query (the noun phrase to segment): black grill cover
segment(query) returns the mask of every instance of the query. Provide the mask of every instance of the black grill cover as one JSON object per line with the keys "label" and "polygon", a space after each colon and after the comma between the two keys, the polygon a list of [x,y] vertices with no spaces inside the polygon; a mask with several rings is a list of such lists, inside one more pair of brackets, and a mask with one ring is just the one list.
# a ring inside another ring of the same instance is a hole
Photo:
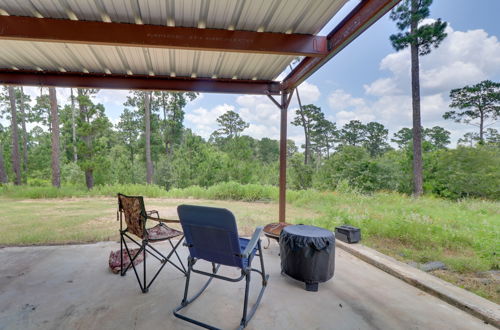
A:
{"label": "black grill cover", "polygon": [[282,230],[279,242],[280,246],[281,266],[282,272],[295,279],[307,283],[315,283],[324,282],[332,278],[334,273],[335,253],[335,235],[330,231],[322,228],[306,225],[295,225],[286,227]]}

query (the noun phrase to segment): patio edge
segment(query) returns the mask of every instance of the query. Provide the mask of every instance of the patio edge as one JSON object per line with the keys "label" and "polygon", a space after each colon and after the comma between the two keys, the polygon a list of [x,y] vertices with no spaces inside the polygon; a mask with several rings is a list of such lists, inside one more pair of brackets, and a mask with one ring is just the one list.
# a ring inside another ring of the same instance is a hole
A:
{"label": "patio edge", "polygon": [[448,303],[490,324],[500,329],[500,306],[488,300],[434,276],[412,267],[393,258],[361,244],[349,244],[336,240],[336,246],[372,265]]}

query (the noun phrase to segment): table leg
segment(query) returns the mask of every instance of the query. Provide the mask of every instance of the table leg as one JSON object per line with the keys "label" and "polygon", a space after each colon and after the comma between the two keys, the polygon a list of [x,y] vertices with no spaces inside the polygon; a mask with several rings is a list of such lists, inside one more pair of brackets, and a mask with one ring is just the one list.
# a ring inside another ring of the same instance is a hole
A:
{"label": "table leg", "polygon": [[317,292],[318,290],[318,286],[319,286],[317,282],[315,283],[306,283],[305,286],[305,290],[308,291],[313,292]]}

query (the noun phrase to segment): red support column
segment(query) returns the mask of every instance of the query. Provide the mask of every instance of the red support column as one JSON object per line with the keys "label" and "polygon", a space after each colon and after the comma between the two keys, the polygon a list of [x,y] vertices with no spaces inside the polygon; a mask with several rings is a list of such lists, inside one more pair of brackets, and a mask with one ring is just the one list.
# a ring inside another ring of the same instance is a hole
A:
{"label": "red support column", "polygon": [[287,155],[287,111],[289,99],[287,93],[283,92],[281,96],[281,100],[280,109],[281,113],[280,128],[280,155],[279,159],[280,163],[279,174],[279,222],[286,222],[286,177]]}

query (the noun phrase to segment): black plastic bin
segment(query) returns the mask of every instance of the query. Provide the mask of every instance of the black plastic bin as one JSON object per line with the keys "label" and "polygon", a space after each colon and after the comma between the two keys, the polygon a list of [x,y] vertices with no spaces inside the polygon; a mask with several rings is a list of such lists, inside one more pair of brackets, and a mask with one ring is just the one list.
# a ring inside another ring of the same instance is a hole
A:
{"label": "black plastic bin", "polygon": [[343,225],[335,228],[335,234],[336,238],[344,242],[352,244],[353,243],[358,243],[361,239],[361,233],[360,228],[355,227],[347,225]]}
{"label": "black plastic bin", "polygon": [[282,273],[287,275],[292,278],[305,283],[306,291],[318,291],[318,283],[327,281],[333,277],[335,264],[335,236],[331,231],[317,227],[305,225],[295,225],[286,227],[282,230],[279,242],[280,246],[281,266]]}

